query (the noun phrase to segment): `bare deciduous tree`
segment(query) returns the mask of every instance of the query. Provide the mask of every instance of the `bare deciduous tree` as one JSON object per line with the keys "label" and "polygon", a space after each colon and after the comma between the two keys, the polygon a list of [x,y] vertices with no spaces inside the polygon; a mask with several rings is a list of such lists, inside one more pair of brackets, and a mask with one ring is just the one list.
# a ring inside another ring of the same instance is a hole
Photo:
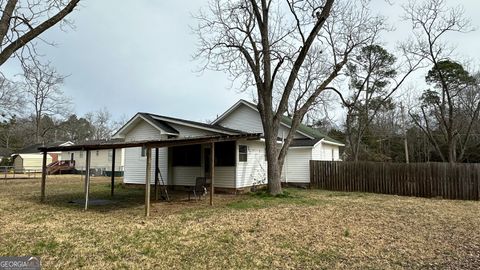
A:
{"label": "bare deciduous tree", "polygon": [[114,131],[118,125],[112,118],[112,116],[108,109],[104,107],[94,112],[89,113],[84,116],[89,121],[92,126],[93,133],[90,138],[94,140],[99,140],[110,139]]}
{"label": "bare deciduous tree", "polygon": [[12,116],[22,112],[24,101],[22,94],[21,84],[11,81],[6,78],[0,72],[0,117]]}
{"label": "bare deciduous tree", "polygon": [[64,20],[65,17],[74,10],[80,0],[35,0],[31,1],[23,0],[0,0],[0,9],[1,13],[0,22],[0,66],[10,58],[16,54],[21,57],[23,49],[28,51],[27,57],[35,53],[35,47],[31,42],[48,29]]}
{"label": "bare deciduous tree", "polygon": [[27,103],[30,105],[33,112],[35,129],[35,141],[40,144],[42,135],[45,133],[42,129],[42,119],[45,115],[49,117],[68,114],[70,110],[69,106],[70,102],[64,95],[60,87],[63,83],[65,77],[58,74],[56,70],[48,64],[43,64],[34,59],[34,60],[23,65],[25,82],[24,86],[25,88]]}
{"label": "bare deciduous tree", "polygon": [[404,7],[405,13],[404,18],[411,22],[414,35],[413,42],[408,49],[412,54],[416,54],[428,60],[433,67],[432,70],[434,74],[430,75],[437,77],[437,85],[440,92],[438,103],[438,119],[439,129],[443,130],[445,142],[448,148],[446,157],[442,152],[440,140],[434,134],[432,127],[429,123],[428,113],[420,106],[420,113],[416,114],[411,112],[412,118],[416,124],[426,135],[433,146],[444,161],[454,162],[457,160],[456,153],[456,146],[459,138],[458,119],[455,112],[455,94],[456,90],[444,73],[445,69],[439,67],[440,63],[448,61],[453,51],[445,40],[446,35],[453,32],[460,33],[464,33],[474,30],[470,25],[469,19],[465,18],[464,11],[461,6],[453,7],[447,6],[446,0],[426,0],[422,2],[412,1]]}
{"label": "bare deciduous tree", "polygon": [[[344,0],[307,0],[303,1],[293,0],[284,1],[274,0],[237,0],[233,1],[221,0],[212,0],[206,12],[201,10],[198,16],[199,24],[197,30],[199,41],[199,49],[196,59],[205,59],[203,67],[226,72],[245,89],[253,87],[258,98],[257,106],[261,116],[266,144],[266,154],[268,166],[268,184],[270,195],[282,193],[280,177],[284,160],[297,128],[310,108],[316,104],[321,93],[329,89],[352,54],[359,48],[372,43],[384,26],[384,18],[371,15],[366,1]],[[291,129],[280,148],[278,144],[278,132],[283,117],[287,110],[291,112],[292,120]],[[294,107],[288,109],[289,104]]]}

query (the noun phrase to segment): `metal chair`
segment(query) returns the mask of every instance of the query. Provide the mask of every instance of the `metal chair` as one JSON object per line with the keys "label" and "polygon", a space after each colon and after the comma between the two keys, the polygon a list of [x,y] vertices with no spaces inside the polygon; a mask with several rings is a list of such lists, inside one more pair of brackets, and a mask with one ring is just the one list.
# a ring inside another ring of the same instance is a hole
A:
{"label": "metal chair", "polygon": [[188,191],[188,198],[190,201],[190,195],[192,192],[196,200],[201,199],[202,196],[206,195],[207,191],[206,184],[206,177],[196,177],[195,184],[195,186],[191,187],[190,188]]}

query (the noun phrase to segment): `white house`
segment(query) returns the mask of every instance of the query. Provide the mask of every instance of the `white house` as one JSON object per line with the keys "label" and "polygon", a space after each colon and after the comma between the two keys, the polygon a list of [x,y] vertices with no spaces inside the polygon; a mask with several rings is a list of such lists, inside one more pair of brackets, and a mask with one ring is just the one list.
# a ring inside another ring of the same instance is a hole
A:
{"label": "white house", "polygon": [[[17,173],[18,172],[41,171],[42,169],[43,154],[17,154],[14,156],[13,165],[14,169]],[[51,163],[52,161],[52,156],[48,155],[47,156],[47,164]]]}
{"label": "white house", "polygon": [[[309,183],[310,179],[309,170],[309,160],[319,160],[340,161],[340,153],[339,149],[343,144],[305,125],[301,124],[297,129],[294,139],[287,154],[282,172],[282,181],[288,183]],[[254,133],[263,133],[263,128],[259,112],[255,104],[249,102],[244,100],[240,100],[215,120],[212,124]],[[279,130],[278,138],[282,139],[286,137],[290,129],[291,119],[285,116],[281,122],[281,126]]]}
{"label": "white house", "polygon": [[[251,133],[263,133],[259,112],[254,104],[241,100],[210,124],[146,113],[138,113],[116,132],[113,137],[123,139],[127,142],[131,141],[154,140],[166,140],[176,138],[190,138],[213,135],[237,135]],[[215,143],[215,187],[238,190],[251,186],[255,183],[265,183],[267,168],[264,139],[249,140],[242,139],[234,141]],[[159,176],[164,183],[174,186],[189,186],[194,185],[196,177],[201,176],[210,177],[211,144],[200,144],[199,145],[181,146],[158,149],[158,160]],[[342,144],[312,129],[302,125],[296,133],[294,142],[289,150],[285,163],[283,182],[309,183],[309,160],[339,160],[339,148]],[[124,171],[124,183],[131,184],[143,184],[145,180],[145,166],[146,162],[145,149],[139,148],[126,148],[125,152]],[[285,118],[282,122],[282,127],[279,131],[279,138],[285,137],[289,129],[289,119]],[[155,166],[154,164],[151,174],[154,182]],[[153,151],[151,159],[155,160],[156,151]]]}
{"label": "white house", "polygon": [[[38,149],[40,147],[68,146],[73,145],[73,143],[69,141],[62,141],[58,142],[46,144],[36,144],[28,146],[22,149],[11,155],[13,159],[14,170],[21,172],[24,171],[37,171],[42,169],[42,162],[43,156]],[[52,152],[47,154],[47,164],[59,160],[61,152]]]}
{"label": "white house", "polygon": [[[91,152],[90,160],[91,168],[99,171],[100,172],[107,171],[111,171],[112,162],[113,154],[113,150],[109,149],[103,150],[96,150]],[[60,154],[60,160],[69,160],[75,162],[75,168],[81,171],[85,170],[86,160],[85,151],[65,151]],[[116,149],[115,156],[115,171],[123,171],[124,163],[124,149]],[[96,141],[86,141],[89,143],[92,143]]]}

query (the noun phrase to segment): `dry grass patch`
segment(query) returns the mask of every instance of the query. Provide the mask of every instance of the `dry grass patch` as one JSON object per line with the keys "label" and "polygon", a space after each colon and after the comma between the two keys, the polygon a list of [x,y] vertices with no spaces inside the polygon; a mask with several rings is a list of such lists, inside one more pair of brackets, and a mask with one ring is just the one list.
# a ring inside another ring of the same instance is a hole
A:
{"label": "dry grass patch", "polygon": [[[63,177],[51,177],[47,182],[47,203],[39,203],[39,180],[14,180],[0,183],[0,255],[40,255],[46,269],[82,268],[86,269],[151,268],[165,269],[214,268],[247,269],[255,268],[310,269],[415,269],[432,268],[477,269],[480,264],[480,202],[438,200],[357,193],[345,193],[310,190],[288,189],[288,196],[277,198],[262,194],[233,196],[229,195],[216,195],[214,208],[207,205],[207,200],[186,202],[177,197],[174,203],[153,203],[151,219],[143,218],[143,190],[117,186],[114,205],[94,206],[87,212],[82,211],[82,207],[67,202],[84,196],[80,177]],[[92,180],[91,197],[109,199],[109,179],[97,177]]]}

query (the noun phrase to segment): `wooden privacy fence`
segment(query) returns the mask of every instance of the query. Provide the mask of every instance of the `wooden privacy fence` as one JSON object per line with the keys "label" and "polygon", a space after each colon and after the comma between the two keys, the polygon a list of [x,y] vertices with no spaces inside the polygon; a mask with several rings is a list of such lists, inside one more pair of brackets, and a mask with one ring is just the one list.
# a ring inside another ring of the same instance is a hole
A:
{"label": "wooden privacy fence", "polygon": [[480,200],[480,164],[423,163],[412,163],[408,164],[402,163],[357,162],[315,161],[310,161],[310,184],[312,188],[315,188],[338,191],[355,191],[423,197],[440,197],[448,199]]}

